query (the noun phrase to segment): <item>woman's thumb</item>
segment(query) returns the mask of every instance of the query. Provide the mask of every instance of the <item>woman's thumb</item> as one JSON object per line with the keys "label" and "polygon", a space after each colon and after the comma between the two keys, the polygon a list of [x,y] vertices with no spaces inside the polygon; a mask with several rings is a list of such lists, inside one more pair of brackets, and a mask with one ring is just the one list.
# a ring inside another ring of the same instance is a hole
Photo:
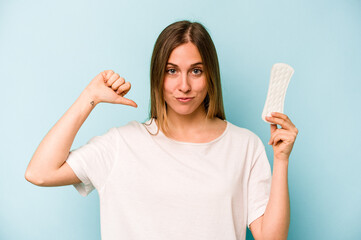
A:
{"label": "woman's thumb", "polygon": [[120,96],[114,101],[117,103],[130,106],[137,108],[138,107],[136,103],[134,101],[124,97]]}

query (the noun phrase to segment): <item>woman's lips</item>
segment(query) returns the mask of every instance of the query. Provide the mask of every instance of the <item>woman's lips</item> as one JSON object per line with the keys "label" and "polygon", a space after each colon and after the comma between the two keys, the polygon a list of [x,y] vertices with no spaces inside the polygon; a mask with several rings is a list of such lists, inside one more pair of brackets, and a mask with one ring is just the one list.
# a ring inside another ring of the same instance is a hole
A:
{"label": "woman's lips", "polygon": [[185,98],[175,98],[179,101],[182,102],[188,102],[192,100],[194,98],[192,97],[189,97]]}

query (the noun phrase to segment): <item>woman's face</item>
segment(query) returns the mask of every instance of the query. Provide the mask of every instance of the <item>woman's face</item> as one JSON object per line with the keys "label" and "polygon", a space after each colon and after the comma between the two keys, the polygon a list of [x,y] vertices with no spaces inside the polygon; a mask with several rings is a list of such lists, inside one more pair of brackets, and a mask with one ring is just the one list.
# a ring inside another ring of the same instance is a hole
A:
{"label": "woman's face", "polygon": [[164,89],[163,89],[165,101],[168,107],[167,114],[173,114],[186,115],[200,113],[204,114],[205,110],[203,104],[202,104],[207,94],[207,80],[200,54],[196,46],[193,43],[189,42],[179,46],[173,50],[168,60],[164,80]]}

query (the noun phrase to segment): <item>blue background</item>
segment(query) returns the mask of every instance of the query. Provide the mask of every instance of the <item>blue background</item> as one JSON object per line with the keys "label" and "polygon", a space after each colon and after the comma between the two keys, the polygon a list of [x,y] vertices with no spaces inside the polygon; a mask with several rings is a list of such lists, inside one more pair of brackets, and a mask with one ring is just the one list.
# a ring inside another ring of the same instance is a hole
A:
{"label": "blue background", "polygon": [[[33,153],[44,136],[71,105],[94,76],[106,69],[112,69],[132,83],[132,89],[127,96],[139,104],[139,109],[118,105],[101,103],[96,107],[77,134],[72,149],[84,145],[92,136],[104,134],[110,127],[123,125],[132,120],[143,121],[147,119],[149,107],[149,70],[151,53],[157,36],[166,26],[175,21],[186,19],[203,23],[213,38],[219,57],[226,114],[228,121],[255,132],[264,142],[272,167],[273,159],[271,146],[267,145],[270,135],[269,125],[262,121],[261,116],[268,89],[270,69],[275,62],[285,62],[294,67],[295,73],[289,85],[286,97],[285,112],[300,131],[290,158],[289,171],[289,184],[291,204],[291,219],[289,239],[361,239],[361,147],[359,122],[361,118],[360,104],[361,100],[361,1],[353,0],[334,1],[318,0],[288,1],[284,0],[203,1],[190,0],[174,1],[0,1],[0,58],[1,100],[0,123],[1,129],[0,150],[0,239],[100,239],[99,199],[96,190],[84,199],[72,186],[52,187],[48,188],[35,186],[25,180],[24,173]],[[249,231],[246,239],[252,239]]]}

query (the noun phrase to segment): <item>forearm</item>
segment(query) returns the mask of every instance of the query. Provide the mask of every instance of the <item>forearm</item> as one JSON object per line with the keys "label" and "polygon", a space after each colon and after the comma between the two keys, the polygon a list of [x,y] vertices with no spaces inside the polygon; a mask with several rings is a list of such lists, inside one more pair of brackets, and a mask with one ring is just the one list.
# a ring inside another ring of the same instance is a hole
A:
{"label": "forearm", "polygon": [[263,239],[287,239],[288,232],[290,220],[290,204],[288,186],[288,161],[282,160],[274,159],[273,170],[273,174],[272,178],[271,189],[269,201],[263,218],[262,227],[262,231]]}
{"label": "forearm", "polygon": [[51,129],[42,140],[35,152],[26,170],[26,178],[32,179],[40,182],[46,175],[60,168],[67,158],[68,157],[71,146],[78,131],[96,104],[93,100],[92,96],[85,89],[73,104]]}

